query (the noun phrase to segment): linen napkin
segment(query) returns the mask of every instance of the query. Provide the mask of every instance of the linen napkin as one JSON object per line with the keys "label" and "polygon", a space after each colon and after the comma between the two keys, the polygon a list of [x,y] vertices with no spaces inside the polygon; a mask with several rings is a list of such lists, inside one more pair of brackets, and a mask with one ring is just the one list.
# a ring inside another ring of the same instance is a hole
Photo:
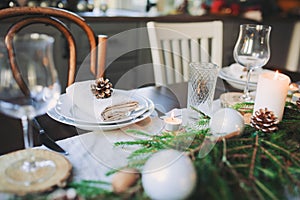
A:
{"label": "linen napkin", "polygon": [[[114,105],[118,105],[123,104],[123,111],[126,104],[131,110],[131,104],[127,104],[129,102],[134,102],[133,94],[127,91],[114,89],[111,97],[104,99],[97,99],[91,91],[91,85],[96,81],[92,80],[76,82],[66,88],[66,93],[70,103],[74,106],[78,108],[73,110],[72,112],[75,118],[81,119],[85,116],[82,113],[89,115],[93,120],[90,122],[103,122],[102,114],[105,109],[113,106]],[[117,107],[114,110],[116,111]]]}
{"label": "linen napkin", "polygon": [[137,101],[130,101],[132,102],[128,102],[114,105],[106,107],[102,113],[101,114],[103,120],[106,121],[113,121],[120,120],[126,118],[127,118],[131,111],[133,111],[138,108],[139,104]]}

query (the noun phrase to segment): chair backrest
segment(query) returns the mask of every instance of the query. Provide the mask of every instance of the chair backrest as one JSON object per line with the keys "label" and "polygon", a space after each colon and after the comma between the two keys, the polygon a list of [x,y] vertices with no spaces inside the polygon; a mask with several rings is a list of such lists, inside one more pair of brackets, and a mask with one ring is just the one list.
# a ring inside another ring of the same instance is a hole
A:
{"label": "chair backrest", "polygon": [[[0,9],[0,20],[3,20],[17,17],[18,20],[11,20],[12,24],[8,30],[5,36],[5,42],[8,52],[9,60],[10,64],[16,68],[18,68],[17,64],[14,57],[13,39],[14,35],[24,28],[30,25],[35,24],[44,24],[49,25],[59,30],[65,37],[68,43],[69,52],[68,67],[68,75],[67,86],[73,83],[75,79],[77,51],[76,46],[75,40],[72,33],[66,24],[66,22],[73,23],[82,29],[86,35],[90,45],[90,69],[91,73],[97,77],[104,76],[104,65],[98,66],[97,67],[97,63],[102,63],[97,60],[97,43],[96,37],[93,31],[83,18],[74,13],[62,9],[46,7],[13,7],[15,8]],[[106,48],[106,45],[99,44],[98,48]],[[105,49],[101,49],[101,55],[105,55]],[[101,37],[101,42],[106,42],[105,37]],[[99,59],[106,59],[104,58],[98,58]]]}
{"label": "chair backrest", "polygon": [[294,26],[293,32],[292,35],[290,42],[290,46],[287,57],[286,68],[287,69],[290,71],[300,71],[300,21],[297,21]]}
{"label": "chair backrest", "polygon": [[188,66],[190,62],[213,62],[222,68],[223,40],[223,25],[222,21],[210,21],[206,22],[175,23],[152,22],[148,22],[147,27],[151,50],[152,60],[154,69],[155,85],[165,85],[174,83],[183,82],[188,80],[189,67]]}

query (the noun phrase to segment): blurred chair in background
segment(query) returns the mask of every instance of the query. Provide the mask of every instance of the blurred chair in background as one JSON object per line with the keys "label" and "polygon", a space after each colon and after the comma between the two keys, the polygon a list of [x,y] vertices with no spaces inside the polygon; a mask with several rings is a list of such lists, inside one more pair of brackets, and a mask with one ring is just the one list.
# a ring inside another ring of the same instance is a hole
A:
{"label": "blurred chair in background", "polygon": [[292,34],[289,51],[288,52],[287,57],[286,68],[287,70],[297,72],[295,71],[300,71],[300,21],[296,21],[294,27]]}
{"label": "blurred chair in background", "polygon": [[152,59],[154,69],[155,85],[165,85],[174,83],[183,82],[188,80],[189,66],[188,66],[190,62],[211,62],[216,64],[222,68],[223,40],[223,25],[222,21],[210,21],[206,22],[176,23],[170,23],[148,22],[147,27],[150,43]]}

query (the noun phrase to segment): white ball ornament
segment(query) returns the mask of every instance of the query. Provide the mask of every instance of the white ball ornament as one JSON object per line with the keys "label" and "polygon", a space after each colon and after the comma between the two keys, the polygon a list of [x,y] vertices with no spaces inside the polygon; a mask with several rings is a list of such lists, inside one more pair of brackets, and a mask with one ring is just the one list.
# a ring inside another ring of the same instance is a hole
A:
{"label": "white ball ornament", "polygon": [[179,199],[184,199],[188,197],[193,191],[195,187],[197,177],[195,169],[193,164],[189,157],[178,151],[170,149],[171,150],[162,150],[154,154],[148,159],[143,168],[142,175],[142,183],[144,190],[148,196],[152,199],[170,199],[174,200]]}
{"label": "white ball ornament", "polygon": [[236,132],[241,133],[243,132],[244,128],[245,125],[243,116],[237,111],[231,108],[222,108],[214,113],[210,120],[210,127],[212,134],[219,136],[223,136],[231,134]]}

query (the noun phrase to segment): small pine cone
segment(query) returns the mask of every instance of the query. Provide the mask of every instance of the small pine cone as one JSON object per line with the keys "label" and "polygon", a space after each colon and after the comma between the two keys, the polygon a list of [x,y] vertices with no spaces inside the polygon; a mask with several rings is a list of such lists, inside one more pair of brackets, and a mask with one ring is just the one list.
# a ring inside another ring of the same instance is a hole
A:
{"label": "small pine cone", "polygon": [[250,123],[252,127],[256,128],[256,129],[266,133],[270,133],[274,132],[278,130],[278,126],[277,126],[279,122],[278,118],[274,115],[273,111],[269,111],[266,107],[265,109],[260,109],[254,113],[254,114],[251,118],[251,119]]}
{"label": "small pine cone", "polygon": [[296,104],[299,110],[300,108],[300,97],[296,102]]}
{"label": "small pine cone", "polygon": [[92,93],[96,96],[97,99],[102,99],[110,97],[113,91],[112,88],[112,83],[108,80],[110,79],[105,79],[102,77],[97,79],[96,79],[95,83],[91,85],[91,89]]}

